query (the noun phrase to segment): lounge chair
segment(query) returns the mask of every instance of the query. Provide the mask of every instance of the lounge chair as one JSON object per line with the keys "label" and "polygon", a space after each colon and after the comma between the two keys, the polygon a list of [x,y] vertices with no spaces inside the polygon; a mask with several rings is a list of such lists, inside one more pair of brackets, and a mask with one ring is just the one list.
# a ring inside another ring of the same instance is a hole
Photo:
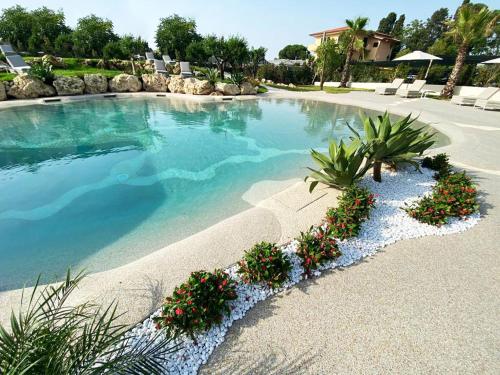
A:
{"label": "lounge chair", "polygon": [[170,64],[174,64],[175,62],[175,60],[172,60],[170,56],[168,55],[163,55],[162,58],[164,63],[168,65]]}
{"label": "lounge chair", "polygon": [[400,97],[413,98],[418,97],[421,95],[421,91],[424,86],[427,82],[424,80],[416,80],[406,88],[404,89],[401,88],[397,90],[396,94],[400,96]]}
{"label": "lounge chair", "polygon": [[15,55],[16,53],[13,49],[11,45],[9,44],[1,44],[0,46],[0,50],[5,56],[10,55]]}
{"label": "lounge chair", "polygon": [[451,100],[451,104],[452,103],[459,105],[466,105],[475,106],[477,101],[477,100],[481,99],[482,100],[487,100],[491,98],[499,89],[494,87],[489,87],[484,90],[477,96],[464,96],[454,95]]}
{"label": "lounge chair", "polygon": [[21,73],[29,71],[32,67],[26,63],[23,58],[19,55],[15,54],[16,55],[7,55],[5,56],[7,61],[11,68],[13,70],[17,73]]}
{"label": "lounge chair", "polygon": [[145,53],[146,59],[146,60],[150,61],[154,61],[155,59],[153,52],[147,52]]}
{"label": "lounge chair", "polygon": [[154,66],[155,72],[161,74],[168,75],[168,72],[166,68],[165,63],[161,60],[156,60],[155,58],[154,62]]}
{"label": "lounge chair", "polygon": [[375,93],[379,94],[380,95],[395,95],[397,91],[400,87],[404,81],[404,79],[396,78],[398,79],[394,79],[394,80],[389,87],[380,87],[376,88]]}
{"label": "lounge chair", "polygon": [[180,62],[181,73],[179,74],[183,77],[191,77],[193,74],[190,68],[190,63],[188,62]]}
{"label": "lounge chair", "polygon": [[[485,110],[485,109],[490,110],[500,110],[500,101],[499,99],[495,100],[490,99],[500,90],[497,87],[495,91],[491,93],[488,98],[483,97],[483,92],[479,95],[474,105],[475,109],[477,107],[482,109]],[[491,88],[485,89],[485,91],[489,89]],[[485,97],[487,95],[485,94],[484,94]],[[492,88],[491,89],[495,89],[496,88]]]}

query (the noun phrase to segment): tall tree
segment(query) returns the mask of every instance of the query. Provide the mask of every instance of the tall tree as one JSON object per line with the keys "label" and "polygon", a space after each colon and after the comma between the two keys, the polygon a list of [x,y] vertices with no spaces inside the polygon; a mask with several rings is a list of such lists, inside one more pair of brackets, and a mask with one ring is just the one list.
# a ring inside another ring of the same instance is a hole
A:
{"label": "tall tree", "polygon": [[110,42],[118,39],[113,30],[113,24],[110,20],[101,18],[92,14],[91,15],[78,19],[77,26],[72,34],[73,38],[74,48],[79,56],[92,57],[99,57],[103,55],[104,46]]}
{"label": "tall tree", "polygon": [[353,20],[346,20],[346,23],[349,28],[350,29],[344,32],[347,37],[348,41],[346,52],[346,58],[341,78],[340,87],[346,87],[349,79],[350,67],[352,62],[353,54],[355,50],[357,41],[363,38],[366,33],[365,28],[368,22],[368,18],[363,17],[359,17]]}
{"label": "tall tree", "polygon": [[190,43],[186,49],[186,60],[192,63],[204,64],[211,57],[207,51],[203,37],[202,39],[193,41]]}
{"label": "tall tree", "polygon": [[334,39],[327,39],[321,43],[321,44],[317,49],[316,71],[320,78],[320,90],[323,90],[323,86],[325,81],[327,77],[332,75],[334,71],[340,67],[342,62],[342,58],[339,51],[339,46]]}
{"label": "tall tree", "polygon": [[446,8],[440,8],[433,13],[431,17],[427,19],[426,27],[428,34],[428,46],[432,45],[437,40],[441,38],[448,29],[448,24],[450,19],[449,14],[449,10]]}
{"label": "tall tree", "polygon": [[166,18],[161,18],[158,26],[156,32],[155,40],[158,47],[162,53],[169,54],[179,60],[184,60],[186,57],[186,49],[190,43],[201,38],[196,31],[196,22],[192,19],[182,17],[176,14],[175,14]]}
{"label": "tall tree", "polygon": [[14,47],[22,51],[28,48],[28,41],[31,36],[33,21],[32,15],[24,8],[19,5],[17,5],[3,10],[0,19],[0,38],[11,43]]}
{"label": "tall tree", "polygon": [[249,53],[248,44],[245,38],[238,36],[230,36],[225,43],[225,47],[227,51],[227,55],[228,57],[227,62],[232,65],[233,70],[241,70],[244,64],[248,61],[249,57]]}
{"label": "tall tree", "polygon": [[402,41],[404,48],[413,51],[418,50],[425,51],[429,46],[428,31],[424,22],[418,19],[414,20],[404,28]]}
{"label": "tall tree", "polygon": [[403,33],[404,26],[405,20],[405,14],[401,14],[395,23],[391,33],[392,36],[399,39],[402,37]]}
{"label": "tall tree", "polygon": [[381,19],[378,26],[377,31],[382,33],[389,34],[392,32],[396,21],[397,16],[395,12],[391,12],[387,15],[388,16]]}
{"label": "tall tree", "polygon": [[449,22],[450,30],[447,34],[454,38],[458,46],[458,51],[455,64],[447,82],[441,93],[442,96],[448,97],[452,96],[457,81],[464,65],[466,57],[473,46],[484,41],[488,37],[492,34],[500,18],[499,14],[495,11],[491,11],[485,6],[480,8],[471,4],[466,4],[461,6],[457,13],[456,17],[453,21]]}
{"label": "tall tree", "polygon": [[260,65],[261,64],[265,63],[265,55],[267,51],[267,49],[263,47],[255,48],[252,47],[249,52],[249,58],[248,69],[249,69],[251,73],[253,78],[256,78],[256,76],[258,69]]}
{"label": "tall tree", "polygon": [[54,11],[46,7],[42,7],[34,10],[31,12],[32,22],[31,36],[29,40],[29,49],[32,51],[37,51],[41,49],[47,52],[52,52],[53,46],[58,35],[70,32],[69,28],[65,24],[65,17],[63,11]]}
{"label": "tall tree", "polygon": [[278,57],[281,59],[298,60],[303,60],[307,59],[310,55],[310,54],[306,47],[302,45],[298,44],[291,44],[293,45],[288,45],[279,51]]}

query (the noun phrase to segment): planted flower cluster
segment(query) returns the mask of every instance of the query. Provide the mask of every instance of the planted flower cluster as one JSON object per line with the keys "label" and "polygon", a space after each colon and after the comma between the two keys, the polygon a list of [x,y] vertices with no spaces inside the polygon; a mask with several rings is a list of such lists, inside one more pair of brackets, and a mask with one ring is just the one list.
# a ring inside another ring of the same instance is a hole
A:
{"label": "planted flower cluster", "polygon": [[251,250],[245,252],[244,259],[239,262],[239,268],[238,273],[245,283],[264,283],[273,288],[278,288],[285,282],[292,267],[290,261],[284,253],[274,244],[266,242],[257,243]]}
{"label": "planted flower cluster", "polygon": [[446,166],[447,162],[447,158],[445,163],[439,165],[440,170],[447,170],[451,172],[445,174],[439,173],[438,183],[434,187],[431,195],[425,197],[415,204],[405,209],[409,215],[424,223],[439,226],[447,223],[450,217],[455,217],[462,218],[478,211],[479,207],[477,203],[477,190],[475,185],[470,178],[465,172],[459,173],[452,173],[450,165]]}
{"label": "planted flower cluster", "polygon": [[362,221],[366,220],[369,216],[370,209],[374,206],[375,202],[374,195],[369,192],[368,189],[352,185],[343,192],[338,201],[339,203],[337,208],[331,208],[327,211],[326,220],[329,223],[330,233],[333,237],[344,240],[358,235]]}
{"label": "planted flower cluster", "polygon": [[335,239],[331,236],[328,226],[327,228],[319,227],[315,229],[311,228],[308,232],[302,232],[298,240],[297,256],[301,257],[303,270],[308,275],[310,275],[312,271],[317,269],[321,265],[328,261],[338,258],[341,254]]}
{"label": "planted flower cluster", "polygon": [[237,298],[236,289],[236,283],[230,278],[228,274],[220,270],[215,270],[214,272],[200,271],[192,273],[187,281],[181,285],[175,288],[172,297],[167,297],[164,302],[160,316],[154,319],[158,329],[165,328],[168,333],[174,335],[182,333],[186,333],[192,336],[195,332],[208,330],[213,324],[217,324],[221,322],[224,316],[230,313],[228,302]]}

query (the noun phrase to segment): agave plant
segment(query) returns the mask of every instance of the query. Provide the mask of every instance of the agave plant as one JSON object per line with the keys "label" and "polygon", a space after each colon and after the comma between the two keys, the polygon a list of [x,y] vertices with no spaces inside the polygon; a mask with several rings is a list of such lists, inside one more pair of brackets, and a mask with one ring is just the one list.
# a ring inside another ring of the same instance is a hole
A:
{"label": "agave plant", "polygon": [[390,119],[389,115],[386,111],[383,116],[377,116],[375,121],[361,112],[360,115],[364,128],[364,134],[363,139],[353,128],[348,125],[358,141],[364,143],[367,149],[367,164],[373,167],[373,179],[379,183],[381,180],[381,168],[383,163],[396,167],[400,163],[408,163],[414,166],[417,170],[420,166],[413,158],[421,154],[435,143],[434,133],[425,132],[423,128],[413,128],[411,125],[417,118],[411,119],[411,114],[392,123]]}
{"label": "agave plant", "polygon": [[217,69],[207,69],[207,70],[204,75],[209,83],[213,86],[219,81],[219,73]]}
{"label": "agave plant", "polygon": [[246,79],[246,78],[243,74],[239,72],[236,72],[231,74],[231,78],[230,79],[231,83],[238,85],[238,86],[242,84]]}
{"label": "agave plant", "polygon": [[366,147],[359,139],[355,139],[351,143],[347,145],[341,140],[339,144],[333,140],[330,143],[328,156],[311,149],[311,155],[314,161],[320,166],[319,170],[308,168],[312,173],[304,179],[306,182],[309,178],[313,180],[310,184],[309,191],[312,192],[319,182],[331,187],[342,189],[352,185],[364,175],[369,167],[369,165],[362,166],[366,151]]}
{"label": "agave plant", "polygon": [[66,306],[66,301],[85,275],[81,273],[72,278],[68,270],[66,280],[57,286],[47,286],[39,292],[39,284],[38,280],[25,309],[22,305],[19,314],[12,312],[10,320],[10,332],[0,324],[0,374],[96,374],[111,373],[134,374],[161,374],[163,369],[162,363],[166,355],[178,349],[161,331],[155,338],[136,337],[125,325],[118,324],[117,319],[122,315],[116,314],[116,303],[104,308],[88,303],[75,306]]}

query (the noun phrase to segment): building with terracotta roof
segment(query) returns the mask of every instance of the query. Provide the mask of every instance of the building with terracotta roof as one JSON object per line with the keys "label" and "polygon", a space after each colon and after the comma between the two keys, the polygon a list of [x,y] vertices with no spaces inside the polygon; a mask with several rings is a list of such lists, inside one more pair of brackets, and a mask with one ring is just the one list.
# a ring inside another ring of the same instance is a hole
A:
{"label": "building with terracotta roof", "polygon": [[[393,49],[400,41],[390,35],[374,31],[368,31],[363,40],[364,49],[363,53],[358,52],[354,54],[354,60],[358,60],[361,59],[365,61],[386,61],[390,60]],[[315,54],[316,50],[323,40],[333,38],[337,43],[341,34],[349,29],[349,26],[344,26],[313,33],[309,35],[315,38],[315,42],[307,47],[312,54]]]}

